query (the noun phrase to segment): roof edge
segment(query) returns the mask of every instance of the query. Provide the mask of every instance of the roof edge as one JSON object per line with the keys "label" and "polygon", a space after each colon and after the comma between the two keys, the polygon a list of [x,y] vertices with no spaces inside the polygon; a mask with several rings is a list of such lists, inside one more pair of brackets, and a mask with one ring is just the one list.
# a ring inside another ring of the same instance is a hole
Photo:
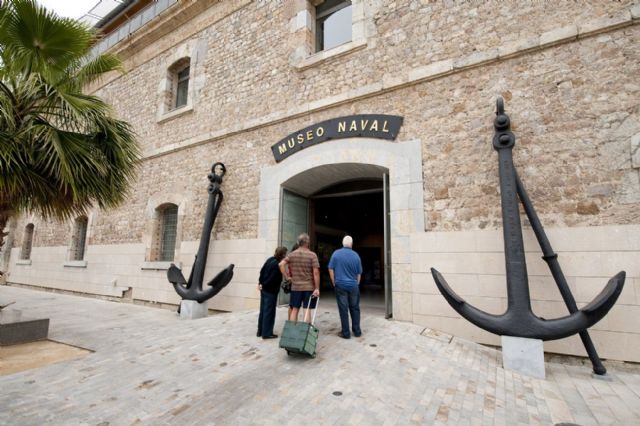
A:
{"label": "roof edge", "polygon": [[93,27],[99,29],[107,25],[112,21],[126,13],[125,12],[141,0],[126,0],[110,12],[98,21]]}

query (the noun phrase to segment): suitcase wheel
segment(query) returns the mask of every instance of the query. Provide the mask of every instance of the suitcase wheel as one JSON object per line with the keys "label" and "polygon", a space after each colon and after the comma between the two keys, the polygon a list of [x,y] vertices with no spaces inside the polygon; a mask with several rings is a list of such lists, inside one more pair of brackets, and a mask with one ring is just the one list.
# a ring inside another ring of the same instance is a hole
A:
{"label": "suitcase wheel", "polygon": [[291,356],[291,352],[288,350],[286,350],[288,356]]}

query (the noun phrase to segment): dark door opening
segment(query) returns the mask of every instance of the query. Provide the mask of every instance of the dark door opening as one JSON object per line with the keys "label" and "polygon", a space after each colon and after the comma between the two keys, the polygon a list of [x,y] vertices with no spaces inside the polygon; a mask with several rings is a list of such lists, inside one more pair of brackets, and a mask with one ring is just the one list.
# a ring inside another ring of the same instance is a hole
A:
{"label": "dark door opening", "polygon": [[362,261],[363,271],[360,288],[361,294],[361,304],[363,308],[385,309],[384,230],[384,208],[383,183],[381,179],[345,182],[326,188],[310,197],[310,236],[321,265],[321,290],[324,294],[333,293],[327,267],[332,253],[342,247],[342,238],[346,235],[352,236],[354,241],[353,249],[358,253]]}

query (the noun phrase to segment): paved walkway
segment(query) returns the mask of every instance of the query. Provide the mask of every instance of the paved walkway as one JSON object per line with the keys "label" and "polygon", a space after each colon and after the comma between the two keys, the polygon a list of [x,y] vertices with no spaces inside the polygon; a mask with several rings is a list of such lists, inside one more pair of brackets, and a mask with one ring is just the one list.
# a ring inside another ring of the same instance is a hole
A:
{"label": "paved walkway", "polygon": [[[181,321],[171,311],[1,286],[0,304],[16,299],[16,308],[51,317],[50,339],[96,351],[84,357],[10,375],[0,377],[0,425],[82,425],[323,424],[374,424],[549,425],[566,421],[583,425],[609,424],[624,425],[640,424],[640,369],[619,364],[609,365],[611,381],[592,379],[588,366],[547,363],[547,381],[527,378],[500,368],[500,352],[459,339],[428,335],[418,326],[371,317],[363,318],[363,338],[344,340],[337,337],[338,319],[334,310],[322,306],[317,320],[321,331],[317,359],[288,357],[275,340],[264,341],[255,337],[257,312],[222,314],[194,321]],[[285,312],[278,310],[277,330],[281,329]]]}

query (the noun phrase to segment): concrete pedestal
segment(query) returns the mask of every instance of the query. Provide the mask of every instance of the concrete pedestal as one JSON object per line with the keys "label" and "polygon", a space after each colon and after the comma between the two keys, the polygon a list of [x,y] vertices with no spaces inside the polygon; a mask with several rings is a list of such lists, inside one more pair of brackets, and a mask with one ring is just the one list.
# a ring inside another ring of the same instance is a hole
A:
{"label": "concrete pedestal", "polygon": [[180,307],[180,319],[195,319],[204,318],[208,316],[208,302],[199,303],[195,301],[191,300],[182,300]]}
{"label": "concrete pedestal", "polygon": [[516,371],[524,375],[542,379],[545,379],[545,370],[543,341],[539,339],[534,339],[506,336],[501,336],[502,345],[503,367],[509,369]]}
{"label": "concrete pedestal", "polygon": [[22,311],[14,309],[6,308],[0,311],[0,346],[5,346],[31,342],[40,340],[44,340],[48,338],[49,318],[35,318],[23,315]]}

